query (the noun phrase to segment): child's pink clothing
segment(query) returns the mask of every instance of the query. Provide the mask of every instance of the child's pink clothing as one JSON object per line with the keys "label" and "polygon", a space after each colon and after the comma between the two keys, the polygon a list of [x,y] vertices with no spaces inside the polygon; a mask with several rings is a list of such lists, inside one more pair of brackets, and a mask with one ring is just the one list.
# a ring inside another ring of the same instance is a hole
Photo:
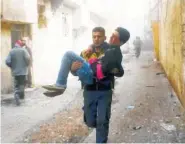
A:
{"label": "child's pink clothing", "polygon": [[101,63],[98,63],[98,59],[96,58],[90,58],[92,59],[88,59],[90,60],[88,61],[90,65],[96,62],[97,62],[96,69],[96,76],[98,80],[100,80],[104,78],[105,77],[102,70],[102,66]]}

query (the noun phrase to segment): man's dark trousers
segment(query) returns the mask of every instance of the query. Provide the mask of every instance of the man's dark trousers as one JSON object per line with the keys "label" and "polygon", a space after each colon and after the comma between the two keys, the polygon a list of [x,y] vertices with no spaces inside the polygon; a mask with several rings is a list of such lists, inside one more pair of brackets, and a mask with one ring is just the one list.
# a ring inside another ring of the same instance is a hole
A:
{"label": "man's dark trousers", "polygon": [[15,95],[18,95],[19,97],[19,98],[23,99],[25,94],[24,95],[25,84],[26,76],[25,75],[21,75],[19,76],[15,76],[14,79],[14,91]]}
{"label": "man's dark trousers", "polygon": [[109,127],[109,121],[111,113],[112,92],[112,90],[102,91],[90,91],[84,90],[84,120],[87,126],[91,127],[96,128],[96,143],[106,143],[108,139]]}

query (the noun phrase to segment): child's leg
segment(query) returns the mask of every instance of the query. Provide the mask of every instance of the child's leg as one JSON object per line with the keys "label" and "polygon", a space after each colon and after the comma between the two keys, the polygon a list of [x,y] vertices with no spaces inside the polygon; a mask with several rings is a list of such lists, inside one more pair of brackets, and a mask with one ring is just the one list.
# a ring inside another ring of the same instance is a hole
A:
{"label": "child's leg", "polygon": [[56,82],[56,86],[57,86],[61,87],[59,86],[66,87],[67,85],[67,81],[68,75],[70,71],[72,63],[76,61],[82,62],[86,61],[83,58],[76,54],[72,51],[69,51],[65,53],[62,59],[60,69],[58,75],[57,81]]}
{"label": "child's leg", "polygon": [[[56,96],[56,94],[59,95],[59,94],[55,92],[58,91],[59,91],[61,95],[65,90],[65,89],[67,86],[67,81],[68,75],[70,71],[72,63],[76,61],[82,62],[86,61],[84,59],[76,54],[72,51],[69,51],[65,53],[62,59],[60,69],[59,71],[57,80],[55,84],[53,85],[46,85],[42,87],[48,90],[50,90],[48,91],[49,92],[43,93],[48,96]],[[51,91],[50,93],[49,91]]]}

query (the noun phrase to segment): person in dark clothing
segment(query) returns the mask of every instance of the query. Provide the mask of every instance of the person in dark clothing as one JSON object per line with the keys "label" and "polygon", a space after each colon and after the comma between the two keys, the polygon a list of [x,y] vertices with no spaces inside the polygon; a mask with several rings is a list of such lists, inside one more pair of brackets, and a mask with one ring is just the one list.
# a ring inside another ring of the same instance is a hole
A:
{"label": "person in dark clothing", "polygon": [[142,42],[139,36],[136,36],[136,38],[133,43],[135,51],[135,54],[136,58],[139,58],[141,51]]}
{"label": "person in dark clothing", "polygon": [[[60,70],[57,81],[55,85],[46,85],[42,87],[53,92],[54,91],[60,91],[62,94],[66,88],[67,84],[67,77],[70,71],[71,66],[74,61],[79,61],[83,62],[83,66],[79,69],[76,72],[76,74],[84,85],[93,83],[93,77],[97,78],[96,79],[96,80],[100,80],[106,78],[107,75],[116,73],[115,72],[115,71],[119,71],[122,75],[120,75],[121,77],[124,73],[123,68],[121,64],[122,60],[122,54],[119,45],[122,45],[127,42],[130,36],[128,31],[126,29],[122,28],[117,28],[115,33],[120,33],[120,36],[122,33],[124,39],[120,39],[122,40],[120,44],[117,43],[118,40],[114,39],[118,37],[114,33],[110,39],[110,47],[101,58],[97,58],[95,57],[89,58],[88,62],[87,62],[82,58],[73,52],[69,51],[65,53],[61,64]],[[95,49],[99,47],[93,45],[85,52],[88,53],[92,53],[93,49]],[[49,92],[45,92],[44,94],[48,96],[55,96],[56,94]],[[57,93],[57,95],[60,95],[60,93]]]}
{"label": "person in dark clothing", "polygon": [[[105,78],[98,80],[94,76],[92,84],[85,84],[84,87],[83,98],[84,96],[84,105],[83,109],[84,113],[84,120],[85,124],[89,127],[96,128],[96,142],[99,143],[106,143],[108,139],[109,127],[109,121],[111,113],[112,94],[112,90],[114,86],[114,76],[120,77],[123,76],[123,71],[119,71],[118,69],[114,69],[112,73],[107,73]],[[106,38],[104,28],[100,27],[95,27],[92,32],[92,36],[94,48],[93,49],[89,51],[85,50],[81,53],[81,56],[87,61],[91,58],[101,58],[110,47],[107,43],[104,42]],[[117,29],[112,36],[110,42],[115,43],[115,46],[121,47],[123,39],[129,39],[130,35],[129,32],[125,35],[123,35],[119,32],[124,31],[126,30],[124,29]],[[73,61],[71,68],[71,73],[75,75],[77,70],[81,68],[83,66],[83,62],[79,61],[75,61],[74,63]]]}
{"label": "person in dark clothing", "polygon": [[[84,85],[84,90],[83,94],[84,98],[84,108],[83,106],[84,114],[84,120],[85,124],[89,127],[96,128],[96,142],[99,143],[106,143],[108,139],[109,127],[109,122],[111,114],[112,93],[112,89],[114,88],[114,76],[118,77],[122,76],[122,72],[118,71],[114,71],[117,73],[107,75],[106,78],[103,79],[97,82],[95,78],[94,81],[92,85]],[[102,32],[102,28],[95,28],[92,34],[93,34],[93,43],[97,45],[99,45],[100,38],[104,37],[105,35],[103,30]],[[128,38],[130,37],[130,34],[123,36],[124,35],[119,36],[119,33],[115,31],[111,38],[111,43],[116,43],[115,45],[121,46],[121,39]],[[74,63],[72,66],[71,70],[74,71],[80,67],[80,63]],[[107,48],[104,52],[106,52]]]}
{"label": "person in dark clothing", "polygon": [[26,83],[28,88],[31,88],[32,86],[32,67],[33,59],[32,52],[30,47],[28,47],[27,42],[28,38],[27,37],[23,37],[21,41],[22,41],[23,45],[23,49],[24,47],[28,52],[30,56],[30,64],[28,68],[28,74],[26,78]]}
{"label": "person in dark clothing", "polygon": [[28,73],[28,68],[30,61],[30,56],[26,49],[22,48],[23,45],[20,39],[16,43],[14,48],[10,51],[6,60],[6,65],[11,68],[12,72],[12,74],[14,77],[14,94],[15,100],[17,105],[20,105],[20,103],[19,99],[24,99],[24,95],[25,81],[26,76]]}

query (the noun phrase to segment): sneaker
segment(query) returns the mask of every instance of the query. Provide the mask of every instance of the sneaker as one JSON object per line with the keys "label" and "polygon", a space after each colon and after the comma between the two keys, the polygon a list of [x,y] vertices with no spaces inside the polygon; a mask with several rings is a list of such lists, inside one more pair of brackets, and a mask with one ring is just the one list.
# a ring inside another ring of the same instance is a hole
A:
{"label": "sneaker", "polygon": [[17,93],[15,96],[15,101],[17,106],[19,106],[20,105],[19,96]]}
{"label": "sneaker", "polygon": [[44,85],[46,86],[41,86],[44,88],[50,91],[64,91],[66,89],[64,87],[60,87],[55,85]]}
{"label": "sneaker", "polygon": [[64,88],[62,92],[61,90],[59,91],[47,91],[43,93],[45,96],[52,97],[58,96],[64,93],[65,89]]}

